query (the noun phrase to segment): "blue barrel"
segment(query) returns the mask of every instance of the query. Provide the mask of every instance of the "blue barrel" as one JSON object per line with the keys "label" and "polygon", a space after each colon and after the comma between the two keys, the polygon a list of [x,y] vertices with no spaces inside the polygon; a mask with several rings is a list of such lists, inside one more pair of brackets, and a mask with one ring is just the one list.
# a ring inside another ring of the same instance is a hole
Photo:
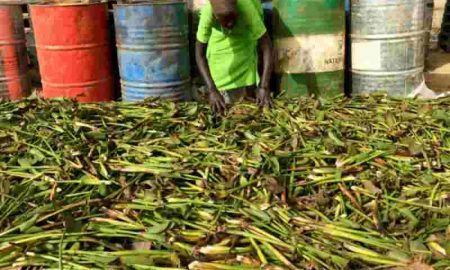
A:
{"label": "blue barrel", "polygon": [[125,4],[119,4],[114,7],[114,17],[115,21],[119,68],[121,78],[122,96],[123,101],[140,101],[148,97],[159,97],[176,101],[189,98],[190,76],[188,30],[188,20],[186,2],[182,0],[170,0],[168,1],[158,1],[147,3]]}

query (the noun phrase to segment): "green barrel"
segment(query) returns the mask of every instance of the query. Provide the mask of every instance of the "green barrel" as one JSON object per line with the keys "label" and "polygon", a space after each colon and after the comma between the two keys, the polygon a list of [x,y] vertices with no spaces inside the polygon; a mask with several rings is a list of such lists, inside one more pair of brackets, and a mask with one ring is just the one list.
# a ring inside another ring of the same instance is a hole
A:
{"label": "green barrel", "polygon": [[344,8],[345,0],[273,0],[273,10],[274,43],[276,54],[275,69],[276,73],[277,87],[289,97],[301,96],[311,94],[323,98],[331,98],[344,92],[344,67],[345,45],[345,12]]}

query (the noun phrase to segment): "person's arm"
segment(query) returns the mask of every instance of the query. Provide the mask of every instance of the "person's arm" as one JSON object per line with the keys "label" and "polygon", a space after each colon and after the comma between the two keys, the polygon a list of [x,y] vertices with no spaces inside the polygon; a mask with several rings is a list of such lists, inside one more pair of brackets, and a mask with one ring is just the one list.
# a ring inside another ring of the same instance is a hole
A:
{"label": "person's arm", "polygon": [[273,63],[272,44],[271,40],[267,32],[258,40],[258,48],[260,51],[261,59],[263,66],[262,74],[260,74],[261,79],[259,87],[257,91],[257,104],[260,106],[272,106],[272,100],[270,94],[270,80],[273,68]]}
{"label": "person's arm", "polygon": [[208,3],[200,10],[200,17],[197,34],[197,38],[195,48],[195,56],[197,65],[202,76],[206,84],[208,89],[209,99],[209,103],[214,113],[222,113],[225,109],[225,102],[223,97],[218,90],[212,78],[206,55],[208,43],[211,36],[213,21],[214,17],[211,5]]}
{"label": "person's arm", "polygon": [[223,97],[218,90],[212,78],[206,56],[207,44],[201,42],[197,40],[195,48],[196,60],[197,65],[202,76],[206,84],[208,90],[209,100],[210,105],[212,110],[216,113],[222,113],[225,109],[225,102]]}
{"label": "person's arm", "polygon": [[197,40],[196,43],[195,50],[196,62],[200,72],[205,82],[208,89],[208,90],[212,89],[216,89],[216,87],[211,75],[210,72],[206,56],[207,46],[208,45]]}

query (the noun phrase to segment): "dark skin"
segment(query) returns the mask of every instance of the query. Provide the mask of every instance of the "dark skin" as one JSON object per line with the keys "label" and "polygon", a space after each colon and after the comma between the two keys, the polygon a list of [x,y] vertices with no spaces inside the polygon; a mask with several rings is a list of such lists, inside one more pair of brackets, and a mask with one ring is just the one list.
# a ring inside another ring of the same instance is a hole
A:
{"label": "dark skin", "polygon": [[[262,61],[263,65],[260,84],[256,92],[256,104],[261,107],[267,106],[272,107],[273,103],[270,94],[270,79],[273,67],[272,46],[272,42],[267,32],[258,41],[258,49],[260,52],[261,57],[260,61]],[[205,81],[209,95],[209,104],[214,113],[223,114],[226,108],[225,101],[222,95],[217,88],[212,78],[209,67],[206,55],[207,48],[207,44],[196,41],[196,61],[200,72]],[[231,11],[224,14],[215,14],[216,18],[221,26],[226,29],[232,30],[238,18],[238,14],[234,11]]]}

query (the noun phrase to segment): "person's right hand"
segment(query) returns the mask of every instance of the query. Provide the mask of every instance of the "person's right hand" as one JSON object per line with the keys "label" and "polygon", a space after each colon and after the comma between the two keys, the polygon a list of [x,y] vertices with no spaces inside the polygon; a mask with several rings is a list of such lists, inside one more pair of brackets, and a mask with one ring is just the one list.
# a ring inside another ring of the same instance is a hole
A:
{"label": "person's right hand", "polygon": [[222,95],[217,89],[210,89],[209,92],[209,104],[213,112],[217,114],[223,114],[226,108],[224,97]]}

